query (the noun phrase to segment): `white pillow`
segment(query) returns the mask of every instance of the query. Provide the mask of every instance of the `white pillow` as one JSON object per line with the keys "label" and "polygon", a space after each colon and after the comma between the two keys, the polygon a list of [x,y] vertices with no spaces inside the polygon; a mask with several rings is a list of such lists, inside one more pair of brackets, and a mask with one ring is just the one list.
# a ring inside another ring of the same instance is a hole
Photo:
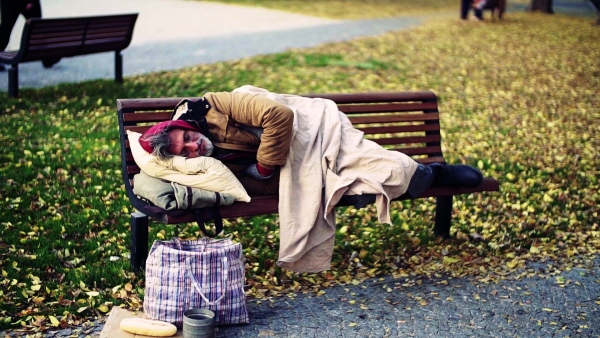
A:
{"label": "white pillow", "polygon": [[127,131],[129,141],[132,154],[136,163],[142,171],[151,176],[178,183],[183,185],[221,193],[228,193],[234,196],[236,201],[249,202],[251,199],[242,185],[232,172],[220,161],[211,157],[186,158],[179,156],[175,156],[167,160],[161,160],[157,157],[145,151],[139,143],[140,132]]}

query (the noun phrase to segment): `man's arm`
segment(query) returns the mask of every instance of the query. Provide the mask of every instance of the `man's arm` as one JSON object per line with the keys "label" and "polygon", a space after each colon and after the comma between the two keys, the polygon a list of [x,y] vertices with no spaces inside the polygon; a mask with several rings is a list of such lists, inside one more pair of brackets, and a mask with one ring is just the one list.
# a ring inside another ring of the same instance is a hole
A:
{"label": "man's arm", "polygon": [[271,169],[285,164],[290,148],[291,141],[293,133],[293,112],[283,104],[260,95],[243,93],[211,93],[210,98],[216,110],[223,114],[229,115],[232,120],[239,124],[249,126],[262,128],[263,132],[261,137],[261,141],[257,154],[257,159],[260,165],[266,168]]}

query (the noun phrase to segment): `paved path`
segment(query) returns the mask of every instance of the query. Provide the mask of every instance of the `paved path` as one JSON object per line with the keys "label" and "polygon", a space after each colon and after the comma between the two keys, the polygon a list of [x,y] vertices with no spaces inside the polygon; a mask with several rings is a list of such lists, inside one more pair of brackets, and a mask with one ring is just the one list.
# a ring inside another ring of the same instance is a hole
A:
{"label": "paved path", "polygon": [[[407,337],[600,337],[600,259],[596,259],[595,266],[588,268],[576,268],[547,279],[538,277],[513,281],[504,281],[498,284],[484,285],[472,283],[466,278],[451,279],[446,286],[439,281],[423,280],[423,285],[404,287],[405,280],[389,278],[368,280],[361,285],[339,286],[327,289],[323,296],[301,295],[292,300],[286,297],[259,303],[249,302],[250,325],[220,328],[217,337],[354,337],[358,338]],[[542,271],[545,264],[531,264],[529,269]]]}
{"label": "paved path", "polygon": [[[293,299],[286,296],[268,301],[248,300],[250,324],[218,328],[217,338],[254,337],[309,338],[368,338],[396,337],[451,338],[475,337],[480,338],[547,337],[600,337],[600,255],[593,264],[584,268],[575,268],[547,278],[540,276],[491,284],[476,283],[468,278],[421,280],[421,285],[390,277],[368,280],[358,285],[341,285],[325,289],[324,295],[299,294]],[[99,337],[105,318],[91,325],[56,331],[47,331],[43,337],[67,338]],[[527,266],[528,272],[544,272],[548,265],[541,263],[534,263]],[[24,333],[0,331],[0,337],[23,337]]]}

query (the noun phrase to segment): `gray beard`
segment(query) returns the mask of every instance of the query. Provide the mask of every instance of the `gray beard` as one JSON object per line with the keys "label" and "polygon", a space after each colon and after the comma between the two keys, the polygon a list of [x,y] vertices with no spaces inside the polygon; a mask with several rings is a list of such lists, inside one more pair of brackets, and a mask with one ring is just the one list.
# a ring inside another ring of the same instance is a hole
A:
{"label": "gray beard", "polygon": [[212,142],[206,137],[204,135],[204,138],[202,138],[199,140],[198,141],[198,146],[201,147],[202,147],[202,141],[204,141],[205,146],[200,150],[205,152],[204,154],[200,154],[200,156],[205,156],[210,157],[212,154],[214,150],[214,146]]}

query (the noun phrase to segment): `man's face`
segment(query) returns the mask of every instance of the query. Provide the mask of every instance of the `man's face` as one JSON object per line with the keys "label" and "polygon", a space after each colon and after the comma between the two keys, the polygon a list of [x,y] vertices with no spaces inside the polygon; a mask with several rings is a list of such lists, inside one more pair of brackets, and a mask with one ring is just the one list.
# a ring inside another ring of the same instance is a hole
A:
{"label": "man's face", "polygon": [[201,156],[209,156],[212,154],[214,146],[208,138],[200,132],[190,130],[174,129],[168,132],[170,144],[167,150],[171,154],[178,156],[183,156],[187,158],[193,158]]}

